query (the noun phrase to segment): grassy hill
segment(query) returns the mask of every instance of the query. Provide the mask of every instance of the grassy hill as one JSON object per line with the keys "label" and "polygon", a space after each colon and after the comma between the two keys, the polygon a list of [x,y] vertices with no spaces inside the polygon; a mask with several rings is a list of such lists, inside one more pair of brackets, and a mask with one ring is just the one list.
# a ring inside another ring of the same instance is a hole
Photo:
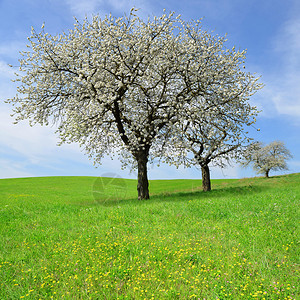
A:
{"label": "grassy hill", "polygon": [[150,180],[151,199],[147,201],[136,201],[136,180],[86,177],[56,177],[9,179],[0,179],[0,299],[200,299],[299,299],[299,243],[299,225],[300,173],[269,178],[253,178],[238,180],[212,180],[212,192],[205,193],[201,191],[201,180]]}

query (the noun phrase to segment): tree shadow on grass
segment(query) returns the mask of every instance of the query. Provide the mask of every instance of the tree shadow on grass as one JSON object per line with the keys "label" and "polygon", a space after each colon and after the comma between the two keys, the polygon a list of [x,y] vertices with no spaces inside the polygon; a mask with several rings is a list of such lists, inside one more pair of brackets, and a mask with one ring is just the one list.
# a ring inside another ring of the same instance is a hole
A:
{"label": "tree shadow on grass", "polygon": [[150,200],[155,201],[183,201],[197,199],[201,200],[202,199],[208,198],[229,197],[239,195],[244,195],[255,194],[260,193],[265,191],[266,187],[258,186],[246,185],[248,186],[229,187],[225,187],[213,189],[209,192],[197,191],[178,192],[170,193],[166,193],[157,195],[153,195]]}
{"label": "tree shadow on grass", "polygon": [[150,194],[150,200],[139,200],[135,197],[124,199],[108,199],[101,201],[97,201],[81,203],[81,205],[99,205],[105,207],[110,207],[128,205],[137,205],[135,206],[152,205],[153,203],[184,202],[197,199],[200,201],[206,199],[210,199],[222,197],[232,198],[233,197],[247,195],[256,194],[264,192],[270,187],[266,186],[258,186],[249,184],[244,186],[228,187],[218,187],[208,192],[199,191],[201,190],[193,191],[164,192],[157,194]]}

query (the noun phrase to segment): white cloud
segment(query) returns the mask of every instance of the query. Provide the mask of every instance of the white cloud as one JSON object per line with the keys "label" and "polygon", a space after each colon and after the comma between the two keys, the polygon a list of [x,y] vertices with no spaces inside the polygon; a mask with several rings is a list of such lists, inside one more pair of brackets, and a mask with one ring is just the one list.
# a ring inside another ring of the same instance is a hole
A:
{"label": "white cloud", "polygon": [[0,167],[1,165],[0,172],[0,178],[13,178],[28,177],[32,177],[35,175],[31,173],[24,170],[24,163],[14,162],[16,161],[0,159]]}
{"label": "white cloud", "polygon": [[0,54],[1,56],[5,56],[13,59],[14,61],[19,55],[20,51],[22,51],[26,50],[26,43],[27,41],[25,37],[23,41],[24,42],[16,41],[17,40],[13,41],[3,44],[0,44]]}
{"label": "white cloud", "polygon": [[265,90],[263,93],[265,100],[264,106],[271,112],[270,108],[267,107],[272,103],[277,113],[298,118],[300,117],[300,37],[300,18],[292,19],[283,24],[281,32],[279,32],[274,41],[274,52],[277,56],[276,59],[281,65],[281,69],[274,74],[270,74],[266,76],[267,80]]}
{"label": "white cloud", "polygon": [[79,1],[75,0],[66,0],[67,5],[68,5],[73,13],[75,13],[76,16],[82,16],[89,15],[93,13],[97,10],[98,7],[103,5],[104,1],[100,0],[88,0],[84,1],[80,0]]}
{"label": "white cloud", "polygon": [[121,165],[117,158],[112,160],[108,157],[103,158],[101,165],[97,168],[93,167],[93,162],[88,160],[87,156],[82,152],[78,144],[65,144],[59,147],[57,146],[58,138],[55,132],[55,128],[48,127],[44,127],[37,125],[31,128],[26,120],[17,124],[13,124],[14,119],[10,117],[11,111],[9,105],[0,105],[0,172],[0,178],[24,177],[33,176],[48,176],[49,174],[60,175],[81,175],[100,176],[105,173],[110,172],[116,173],[125,178],[134,178],[134,175],[129,176],[129,170],[121,170]]}
{"label": "white cloud", "polygon": [[218,179],[223,179],[221,178],[228,179],[239,178],[239,167],[236,165],[231,165],[233,166],[228,166],[224,168],[216,167],[211,167],[211,178]]}
{"label": "white cloud", "polygon": [[14,119],[9,116],[11,112],[8,106],[1,106],[0,117],[1,139],[1,143],[5,144],[15,151],[27,156],[32,157],[40,153],[46,154],[52,151],[49,145],[55,145],[55,139],[53,133],[53,129],[46,127],[37,126],[33,127],[29,126],[26,121],[18,124],[13,124]]}
{"label": "white cloud", "polygon": [[229,1],[225,0],[213,0],[215,1],[207,0],[201,0],[201,8],[200,13],[205,12],[204,18],[209,15],[209,18],[216,19],[224,19],[224,16],[233,16],[238,7],[242,3],[238,0],[233,0]]}
{"label": "white cloud", "polygon": [[13,78],[14,76],[14,70],[10,67],[9,66],[7,63],[1,60],[0,61],[0,76],[3,77]]}
{"label": "white cloud", "polygon": [[293,160],[288,163],[289,169],[289,173],[299,172],[300,166],[300,161],[298,160]]}
{"label": "white cloud", "polygon": [[[9,116],[11,112],[9,106],[1,105],[0,108],[0,126],[1,130],[0,137],[1,157],[2,161],[11,162],[12,160],[16,162],[11,164],[11,168],[6,167],[10,164],[2,164],[1,168],[2,170],[0,176],[5,177],[9,176],[14,177],[16,172],[18,174],[27,173],[28,168],[33,168],[43,169],[47,176],[47,171],[53,171],[57,170],[58,173],[65,172],[60,165],[63,165],[65,160],[71,161],[75,164],[77,162],[82,164],[82,154],[77,144],[57,146],[58,139],[54,133],[56,128],[44,127],[37,125],[33,127],[29,126],[27,120],[18,124],[13,124],[14,119]],[[67,163],[63,166],[66,167]]]}
{"label": "white cloud", "polygon": [[[288,115],[291,116],[296,117],[300,117],[300,101],[299,97],[300,93],[300,88],[295,86],[290,88],[289,90],[289,85],[286,85],[287,90],[279,92],[278,95],[273,96],[272,100],[275,105],[275,107],[280,114]],[[299,79],[297,83],[299,84],[300,82],[300,76]]]}
{"label": "white cloud", "polygon": [[116,11],[122,14],[127,12],[127,15],[132,7],[141,8],[144,12],[141,13],[145,14],[149,9],[149,5],[146,1],[140,0],[106,0],[108,1],[102,0],[84,0],[86,1],[78,0],[65,0],[65,2],[69,7],[72,13],[74,13],[76,17],[82,17],[89,16],[93,14],[97,14],[99,13],[103,16],[110,13],[112,11]]}
{"label": "white cloud", "polygon": [[300,18],[294,18],[284,23],[282,28],[275,41],[275,50],[282,54],[288,70],[294,71],[299,69],[300,63],[300,59],[299,55],[300,49]]}

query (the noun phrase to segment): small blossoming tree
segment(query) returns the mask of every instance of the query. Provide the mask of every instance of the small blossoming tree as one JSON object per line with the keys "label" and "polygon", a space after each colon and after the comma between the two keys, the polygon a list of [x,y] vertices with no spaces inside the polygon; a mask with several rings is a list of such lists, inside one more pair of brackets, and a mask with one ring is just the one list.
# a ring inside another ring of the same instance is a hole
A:
{"label": "small blossoming tree", "polygon": [[243,52],[226,50],[224,46],[225,39],[202,30],[200,21],[186,22],[172,13],[144,21],[135,14],[136,9],[132,9],[130,15],[119,18],[110,15],[102,19],[95,15],[92,20],[85,19],[82,24],[76,20],[73,30],[53,36],[43,30],[38,34],[33,28],[29,41],[29,51],[21,53],[20,68],[18,95],[7,101],[13,104],[17,122],[29,118],[31,126],[36,123],[48,125],[50,121],[56,124],[61,143],[77,142],[93,160],[97,165],[105,155],[118,154],[125,165],[134,161],[138,171],[138,199],[149,199],[147,168],[149,159],[163,155],[158,145],[168,145],[168,134],[175,125],[187,121],[184,108],[198,106],[197,110],[202,114],[208,113],[213,115],[226,114],[226,108],[232,102],[238,104],[240,100],[237,95],[249,87],[239,83],[250,78],[242,72],[236,73],[237,69],[236,65],[243,56]]}
{"label": "small blossoming tree", "polygon": [[252,165],[254,170],[259,174],[264,174],[267,179],[271,170],[275,171],[282,170],[288,170],[288,167],[286,161],[292,157],[291,152],[287,149],[282,141],[274,141],[267,145],[260,142],[255,142],[248,146],[246,150],[243,154],[241,161],[241,165],[244,166]]}

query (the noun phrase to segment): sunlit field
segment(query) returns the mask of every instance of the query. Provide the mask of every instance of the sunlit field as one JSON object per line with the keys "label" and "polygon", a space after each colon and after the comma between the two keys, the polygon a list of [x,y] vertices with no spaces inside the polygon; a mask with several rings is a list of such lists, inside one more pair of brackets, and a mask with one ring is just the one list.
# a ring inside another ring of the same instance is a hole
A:
{"label": "sunlit field", "polygon": [[212,192],[202,192],[200,180],[172,180],[150,181],[151,200],[137,201],[136,180],[85,177],[62,177],[7,179],[0,180],[0,299],[200,299],[299,299],[299,227],[300,173],[283,176],[234,180],[212,180]]}

